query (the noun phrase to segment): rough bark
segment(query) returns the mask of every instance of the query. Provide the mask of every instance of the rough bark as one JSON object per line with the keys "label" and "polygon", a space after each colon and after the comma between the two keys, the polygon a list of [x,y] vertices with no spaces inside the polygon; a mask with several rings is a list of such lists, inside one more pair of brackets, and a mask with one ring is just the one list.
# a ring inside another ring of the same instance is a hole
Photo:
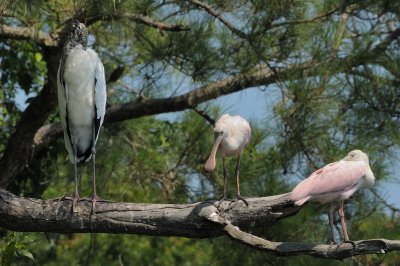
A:
{"label": "rough bark", "polygon": [[[71,213],[71,199],[59,199],[43,200],[16,196],[6,190],[0,190],[0,226],[8,230],[21,231],[51,232],[68,233],[76,232],[85,233],[115,233],[136,234],[160,236],[178,236],[202,238],[220,236],[225,234],[205,218],[218,210],[212,205],[213,201],[188,204],[157,204],[135,203],[124,203],[104,201],[97,202],[95,214],[91,214],[91,199],[82,199],[78,202],[76,212]],[[249,208],[242,201],[232,202],[226,201],[221,204],[220,214],[234,224],[243,228],[266,226],[273,224],[278,220],[296,213],[300,208],[293,205],[287,194],[275,196],[248,199]]]}
{"label": "rough bark", "polygon": [[79,200],[76,213],[71,213],[71,199],[58,199],[46,200],[18,197],[7,191],[0,189],[0,226],[6,229],[15,231],[73,233],[115,233],[160,236],[176,236],[194,238],[208,238],[226,235],[233,240],[252,248],[282,256],[287,256],[304,254],[322,258],[341,259],[357,255],[380,253],[384,253],[400,249],[400,241],[382,239],[360,240],[353,243],[345,243],[337,245],[330,245],[294,242],[273,242],[243,231],[252,228],[272,226],[279,220],[296,214],[301,208],[293,205],[289,193],[273,196],[247,199],[250,206],[246,206],[242,201],[231,202],[225,200],[217,210],[212,201],[187,204],[162,204],[124,203],[103,201],[97,202],[95,214],[91,214],[91,201],[86,199]]}

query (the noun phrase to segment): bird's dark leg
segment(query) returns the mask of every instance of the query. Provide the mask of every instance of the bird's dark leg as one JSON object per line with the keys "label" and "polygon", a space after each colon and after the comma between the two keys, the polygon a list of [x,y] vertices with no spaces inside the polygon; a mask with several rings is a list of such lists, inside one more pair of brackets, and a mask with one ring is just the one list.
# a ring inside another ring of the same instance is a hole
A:
{"label": "bird's dark leg", "polygon": [[341,201],[340,204],[339,213],[341,220],[342,227],[344,236],[344,240],[343,243],[351,243],[355,249],[356,247],[356,246],[354,242],[349,240],[347,229],[345,221],[344,208],[344,201]]}
{"label": "bird's dark leg", "polygon": [[75,187],[75,191],[72,202],[72,212],[75,212],[76,208],[76,204],[79,199],[78,186],[78,182],[77,165],[77,148],[75,144],[73,144],[73,148],[74,162],[74,169]]}
{"label": "bird's dark leg", "polygon": [[218,209],[219,207],[224,200],[226,200],[227,196],[226,197],[227,192],[226,188],[227,184],[227,172],[225,164],[225,159],[223,156],[222,160],[223,166],[223,170],[224,184],[223,195],[215,204],[215,205]]}
{"label": "bird's dark leg", "polygon": [[95,131],[93,128],[93,141],[92,148],[93,172],[93,187],[92,204],[92,213],[96,212],[95,211],[95,205],[98,198],[97,196],[96,187],[96,181],[95,156],[96,155],[95,142],[96,137],[95,135]]}
{"label": "bird's dark leg", "polygon": [[329,222],[331,234],[331,245],[336,244],[336,242],[334,236],[334,227],[333,223],[334,219],[334,211],[336,206],[335,206],[333,202],[330,207],[328,215],[329,219]]}
{"label": "bird's dark leg", "polygon": [[239,179],[240,171],[240,154],[237,159],[237,161],[235,171],[236,178],[237,184],[237,194],[236,199],[238,200],[242,200],[248,207],[248,203],[240,194],[240,183]]}

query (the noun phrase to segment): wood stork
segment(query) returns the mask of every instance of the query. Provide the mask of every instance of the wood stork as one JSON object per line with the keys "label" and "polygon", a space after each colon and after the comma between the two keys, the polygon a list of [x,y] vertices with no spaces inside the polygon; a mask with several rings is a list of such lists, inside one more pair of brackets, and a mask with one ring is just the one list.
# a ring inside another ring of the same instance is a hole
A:
{"label": "wood stork", "polygon": [[223,196],[217,204],[218,207],[222,201],[226,199],[227,171],[225,165],[225,157],[230,156],[237,156],[237,160],[236,164],[235,173],[237,185],[237,198],[243,201],[247,205],[248,205],[247,201],[240,195],[239,173],[240,167],[240,158],[246,146],[250,139],[251,133],[249,122],[240,116],[231,116],[228,114],[223,114],[217,121],[214,128],[214,136],[215,138],[211,153],[205,165],[205,170],[208,172],[214,171],[216,164],[216,160],[215,160],[217,149],[221,156],[223,164],[224,187]]}
{"label": "wood stork", "polygon": [[93,183],[92,212],[94,212],[95,204],[97,199],[95,177],[95,146],[99,135],[99,131],[102,125],[104,120],[106,101],[106,86],[104,68],[102,63],[95,51],[87,47],[88,41],[88,32],[84,24],[74,20],[69,27],[64,40],[63,53],[61,58],[57,76],[58,98],[62,126],[64,130],[64,135],[65,145],[71,161],[74,165],[75,183],[75,192],[72,203],[72,210],[75,211],[77,201],[79,200],[78,187],[77,164],[81,162],[86,162],[93,158]]}
{"label": "wood stork", "polygon": [[309,177],[298,184],[292,191],[291,196],[296,205],[302,205],[308,201],[314,201],[322,203],[331,203],[329,214],[329,222],[331,231],[332,243],[336,243],[334,238],[333,219],[333,213],[339,203],[339,210],[344,238],[345,241],[350,242],[346,226],[343,207],[344,207],[344,201],[350,197],[360,188],[368,188],[374,185],[375,178],[369,164],[369,156],[360,150],[353,150],[346,155],[342,160],[329,164],[324,167],[313,172]]}

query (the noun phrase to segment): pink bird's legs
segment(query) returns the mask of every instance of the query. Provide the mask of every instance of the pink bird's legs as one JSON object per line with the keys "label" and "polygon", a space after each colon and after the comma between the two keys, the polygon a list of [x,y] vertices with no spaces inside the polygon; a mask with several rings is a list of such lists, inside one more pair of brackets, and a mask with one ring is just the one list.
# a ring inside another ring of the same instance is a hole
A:
{"label": "pink bird's legs", "polygon": [[238,156],[236,165],[235,172],[237,184],[237,196],[240,196],[240,185],[239,181],[240,167],[240,156]]}
{"label": "pink bird's legs", "polygon": [[336,243],[334,236],[334,224],[333,226],[334,213],[335,207],[336,207],[334,203],[331,203],[328,215],[329,219],[330,230],[331,232],[331,245]]}
{"label": "pink bird's legs", "polygon": [[224,182],[223,197],[222,196],[221,201],[225,200],[227,197],[227,188],[226,190],[227,182],[227,172],[225,163],[225,159],[224,157],[222,158],[223,164],[223,172]]}
{"label": "pink bird's legs", "polygon": [[240,171],[240,154],[237,159],[237,161],[235,171],[236,178],[237,184],[237,194],[236,198],[239,200],[242,200],[248,207],[248,203],[240,194],[240,183],[239,179]]}
{"label": "pink bird's legs", "polygon": [[341,220],[342,227],[344,236],[344,240],[345,242],[350,241],[348,236],[347,229],[345,221],[344,211],[343,209],[344,205],[344,201],[341,201],[340,204],[339,213]]}

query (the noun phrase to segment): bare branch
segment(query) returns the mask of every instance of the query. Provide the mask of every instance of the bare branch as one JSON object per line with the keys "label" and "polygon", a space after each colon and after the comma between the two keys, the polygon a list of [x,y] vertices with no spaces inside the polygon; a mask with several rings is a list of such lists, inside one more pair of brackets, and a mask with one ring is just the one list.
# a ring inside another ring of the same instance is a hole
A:
{"label": "bare branch", "polygon": [[142,23],[146,25],[160,30],[171,31],[187,31],[191,29],[188,26],[176,24],[169,24],[158,21],[155,20],[147,16],[142,15],[138,14],[131,14],[127,13],[127,14],[122,15],[122,17],[126,17],[132,21],[136,21]]}
{"label": "bare branch", "polygon": [[193,108],[193,112],[194,111],[200,116],[204,118],[210,125],[214,127],[216,122],[214,118],[210,117],[204,110],[201,110],[197,108]]}
{"label": "bare branch", "polygon": [[215,10],[209,5],[205,3],[198,0],[189,0],[191,3],[203,9],[208,13],[217,19],[222,23],[231,31],[235,34],[242,38],[247,38],[247,34],[240,30],[235,27],[224,18],[223,17],[220,12],[219,12]]}
{"label": "bare branch", "polygon": [[[258,67],[247,73],[234,75],[199,88],[185,94],[169,98],[149,99],[144,99],[139,102],[134,102],[118,105],[111,106],[107,111],[105,119],[106,122],[117,122],[128,119],[146,115],[151,115],[161,113],[180,111],[197,106],[199,104],[218,97],[224,95],[236,92],[251,87],[271,84],[275,81],[276,77],[268,68],[262,67]],[[288,74],[292,69],[290,66],[285,73],[281,73],[280,75]],[[298,66],[294,69],[298,70],[302,68]]]}
{"label": "bare branch", "polygon": [[151,18],[150,17],[139,14],[127,13],[122,14],[106,15],[94,16],[84,20],[86,25],[90,25],[96,22],[101,20],[105,21],[112,20],[118,20],[126,18],[132,21],[144,24],[153,28],[165,31],[179,32],[180,31],[187,31],[191,29],[188,26],[176,24],[170,24],[158,21]]}
{"label": "bare branch", "polygon": [[270,29],[285,26],[301,24],[311,23],[319,21],[327,18],[336,12],[340,10],[344,6],[339,6],[329,11],[319,14],[314,17],[307,19],[302,19],[287,21],[282,22],[273,24],[267,28]]}
{"label": "bare branch", "polygon": [[[0,189],[0,227],[10,230],[17,231],[46,232],[73,233],[71,232],[114,233],[165,236],[206,237],[213,237],[223,235],[222,231],[203,218],[217,212],[217,208],[210,202],[201,202],[190,204],[155,204],[133,203],[123,203],[100,201],[96,203],[96,213],[91,215],[91,201],[82,199],[77,204],[77,212],[71,213],[71,200],[63,199],[43,200],[16,196],[9,192]],[[220,214],[237,226],[245,228],[270,225],[285,217],[293,215],[301,208],[293,205],[289,198],[289,194],[268,197],[247,199],[249,204],[248,208],[242,201],[233,202],[225,201],[220,205]]]}
{"label": "bare branch", "polygon": [[193,238],[209,238],[226,235],[235,241],[255,249],[281,256],[306,255],[331,259],[342,259],[357,255],[386,253],[400,249],[400,240],[375,239],[354,241],[354,245],[350,243],[345,243],[338,245],[331,245],[294,242],[273,242],[243,231],[243,229],[271,226],[281,219],[294,215],[301,209],[290,200],[290,193],[262,198],[248,198],[249,207],[240,201],[232,202],[224,201],[218,210],[211,202],[201,202],[189,204],[162,204],[122,203],[102,201],[96,203],[96,213],[91,215],[91,201],[82,199],[77,203],[77,212],[71,213],[71,200],[65,199],[42,200],[38,199],[18,197],[4,190],[0,190],[0,226],[8,230],[28,232],[88,233],[110,233],[164,236],[177,236]]}
{"label": "bare branch", "polygon": [[337,245],[329,245],[308,243],[296,242],[274,242],[252,235],[241,230],[236,226],[231,223],[216,212],[210,214],[207,218],[212,223],[217,225],[232,239],[253,248],[281,256],[304,255],[308,255],[316,257],[341,260],[353,256],[368,254],[382,254],[400,249],[400,241],[398,240],[375,239],[354,241],[354,245],[350,243],[344,243]]}
{"label": "bare branch", "polygon": [[0,39],[5,39],[26,40],[30,40],[35,41],[43,45],[52,47],[58,45],[58,41],[49,34],[40,30],[38,30],[34,27],[13,27],[1,24],[0,25]]}

